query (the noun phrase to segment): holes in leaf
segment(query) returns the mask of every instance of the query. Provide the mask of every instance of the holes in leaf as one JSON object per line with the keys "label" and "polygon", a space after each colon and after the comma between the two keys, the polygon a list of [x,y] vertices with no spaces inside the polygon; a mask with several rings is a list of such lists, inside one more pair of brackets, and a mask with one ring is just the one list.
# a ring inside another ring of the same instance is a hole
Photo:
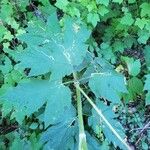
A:
{"label": "holes in leaf", "polygon": [[10,49],[14,50],[20,43],[18,39],[17,38],[13,38],[11,42],[10,40]]}
{"label": "holes in leaf", "polygon": [[4,52],[4,53],[11,61],[11,63],[13,66],[17,64],[18,62],[15,61],[12,57],[13,56],[11,56],[7,53]]}
{"label": "holes in leaf", "polygon": [[4,77],[1,71],[0,72],[0,88],[4,83]]}
{"label": "holes in leaf", "polygon": [[28,76],[31,70],[31,68],[25,68],[24,71],[25,75],[27,75]]}
{"label": "holes in leaf", "polygon": [[74,120],[72,121],[70,126],[74,126],[76,122],[76,120]]}
{"label": "holes in leaf", "polygon": [[61,20],[64,14],[62,10],[58,9],[57,10],[57,16],[58,20]]}
{"label": "holes in leaf", "polygon": [[14,84],[15,88],[18,84],[16,81]]}
{"label": "holes in leaf", "polygon": [[0,42],[0,54],[4,53],[3,52],[3,46]]}

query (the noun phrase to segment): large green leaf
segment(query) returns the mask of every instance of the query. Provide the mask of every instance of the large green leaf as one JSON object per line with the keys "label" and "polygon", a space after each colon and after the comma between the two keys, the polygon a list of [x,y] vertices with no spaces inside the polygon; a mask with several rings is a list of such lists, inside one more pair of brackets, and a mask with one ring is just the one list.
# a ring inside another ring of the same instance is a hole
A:
{"label": "large green leaf", "polygon": [[82,79],[81,83],[84,83],[89,81],[89,79],[93,77],[92,74],[98,72],[114,72],[113,66],[107,61],[104,59],[100,57],[96,57],[92,56],[89,52],[88,54],[90,55],[87,55],[86,60],[87,58],[86,62],[87,60],[87,66],[86,66],[87,68],[83,75],[82,74]]}
{"label": "large green leaf", "polygon": [[[76,150],[78,147],[79,142],[78,139],[79,134],[78,133],[78,125],[77,123],[75,110],[73,106],[69,108],[71,109],[66,109],[64,113],[60,118],[59,123],[51,127],[44,132],[41,137],[40,140],[41,143],[45,143],[44,146],[44,150],[51,149],[61,150],[62,148],[62,146],[64,150],[68,150],[68,149],[72,150]],[[102,143],[102,146],[95,137],[90,135],[86,130],[86,135],[88,147],[89,150],[98,150],[103,147],[108,147],[107,143]]]}
{"label": "large green leaf", "polygon": [[109,100],[110,101],[114,102],[112,103],[116,103],[120,102],[120,100],[119,93],[121,92],[126,93],[127,91],[125,84],[125,80],[123,76],[119,74],[111,72],[104,72],[102,73],[96,73],[92,75],[92,77],[89,82],[89,85],[91,89],[94,93],[96,96],[97,97],[101,97]]}
{"label": "large green leaf", "polygon": [[34,22],[30,23],[28,28],[27,29],[27,33],[24,34],[19,38],[27,44],[27,48],[14,54],[13,54],[15,59],[21,62],[15,67],[20,69],[31,68],[31,70],[29,74],[29,76],[35,76],[49,72],[52,72],[52,78],[58,79],[73,72],[73,68],[74,66],[78,66],[83,60],[86,54],[87,46],[85,43],[87,39],[89,36],[89,32],[84,25],[82,25],[73,20],[69,18],[65,19],[64,27],[62,30],[60,27],[59,22],[57,19],[56,12],[53,12],[49,17],[47,22],[48,23],[43,25],[42,23]]}
{"label": "large green leaf", "polygon": [[104,59],[100,57],[97,57],[96,59],[95,57],[93,61],[92,59],[88,66],[86,71],[84,73],[82,77],[82,78],[86,80],[82,80],[81,83],[84,83],[89,81],[89,85],[91,89],[97,97],[102,97],[111,101],[115,103],[116,103],[120,102],[119,93],[121,92],[126,93],[127,91],[125,84],[125,78],[121,75],[115,72],[115,71],[112,65]]}
{"label": "large green leaf", "polygon": [[[18,86],[8,90],[2,97],[5,101],[9,103],[14,108],[14,110],[12,114],[12,118],[14,118],[15,117],[17,121],[21,124],[23,119],[25,115],[29,116],[30,115],[39,109],[42,105],[46,103],[46,107],[44,117],[44,121],[46,126],[57,123],[58,118],[64,111],[67,107],[70,107],[71,103],[71,93],[69,89],[61,84],[51,83],[47,81],[37,80],[33,80],[24,83],[20,83]],[[9,104],[10,111],[11,109],[10,105]]]}

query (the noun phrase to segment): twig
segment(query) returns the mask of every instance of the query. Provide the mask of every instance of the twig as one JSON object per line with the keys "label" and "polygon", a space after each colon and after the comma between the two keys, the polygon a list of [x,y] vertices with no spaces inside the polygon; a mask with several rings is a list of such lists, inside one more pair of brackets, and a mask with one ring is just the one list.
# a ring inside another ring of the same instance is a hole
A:
{"label": "twig", "polygon": [[150,121],[149,121],[140,132],[139,134],[142,134],[150,125]]}
{"label": "twig", "polygon": [[[136,130],[142,130],[144,128],[133,128],[135,129],[132,129],[128,132],[136,131],[134,130],[138,131]],[[148,129],[150,129],[150,127],[145,128]]]}
{"label": "twig", "polygon": [[136,143],[134,144],[137,145],[139,143],[142,138],[144,134],[144,132],[148,127],[149,129],[150,124],[150,120],[143,128],[140,132],[139,134],[140,136]]}

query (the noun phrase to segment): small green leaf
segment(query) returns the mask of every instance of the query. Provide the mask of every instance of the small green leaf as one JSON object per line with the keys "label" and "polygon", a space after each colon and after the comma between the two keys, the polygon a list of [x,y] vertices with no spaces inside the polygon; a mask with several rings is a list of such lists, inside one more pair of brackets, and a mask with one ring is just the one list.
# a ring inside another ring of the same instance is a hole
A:
{"label": "small green leaf", "polygon": [[128,69],[129,74],[133,76],[136,76],[140,73],[141,69],[141,64],[139,59],[135,60],[132,58],[126,57],[122,57],[122,59],[126,62]]}
{"label": "small green leaf", "polygon": [[146,104],[146,105],[150,105],[150,90],[146,95],[146,100],[145,98]]}
{"label": "small green leaf", "polygon": [[150,33],[150,23],[148,19],[147,18],[147,23],[145,27],[145,29],[149,31]]}
{"label": "small green leaf", "polygon": [[139,19],[141,18],[136,18],[135,25],[136,25],[142,30],[145,26],[147,24],[147,20],[145,18]]}
{"label": "small green leaf", "polygon": [[147,68],[150,70],[150,46],[148,45],[146,45],[144,49],[144,55],[146,63]]}
{"label": "small green leaf", "polygon": [[144,86],[144,90],[150,90],[150,75],[149,74],[145,76],[146,78],[145,85]]}
{"label": "small green leaf", "polygon": [[0,18],[5,21],[7,22],[8,21],[13,19],[10,19],[12,14],[13,14],[13,5],[10,3],[6,1],[6,3],[4,4],[2,4],[2,6],[0,10]]}
{"label": "small green leaf", "polygon": [[4,34],[5,35],[6,32],[7,34],[7,29],[3,26],[0,25],[0,43],[3,39]]}
{"label": "small green leaf", "polygon": [[[96,3],[94,1],[90,1],[92,2],[88,4],[88,2],[87,0],[87,4],[85,4],[88,10],[88,12],[92,12],[93,10],[97,9]],[[86,3],[86,2],[85,1],[85,3]]]}
{"label": "small green leaf", "polygon": [[123,1],[124,0],[112,0],[113,2],[121,4]]}
{"label": "small green leaf", "polygon": [[131,13],[125,13],[125,15],[121,18],[121,22],[124,26],[125,25],[131,26],[133,24],[134,20],[132,17]]}
{"label": "small green leaf", "polygon": [[124,43],[120,41],[115,41],[113,44],[113,48],[115,52],[123,52],[125,48]]}
{"label": "small green leaf", "polygon": [[150,103],[150,74],[149,74],[145,76],[146,78],[145,85],[144,86],[144,90],[147,90],[148,92],[146,95],[146,105],[149,105]]}
{"label": "small green leaf", "polygon": [[80,15],[80,10],[75,7],[72,8],[71,6],[69,9],[68,7],[68,11],[71,16],[77,16],[79,18],[81,14]]}
{"label": "small green leaf", "polygon": [[103,16],[109,12],[109,10],[105,7],[107,6],[101,5],[98,7],[98,13],[102,16]]}
{"label": "small green leaf", "polygon": [[131,48],[132,47],[134,43],[136,43],[137,40],[133,37],[129,35],[125,37],[124,40],[124,44],[125,48]]}
{"label": "small green leaf", "polygon": [[150,36],[150,34],[148,30],[140,30],[138,33],[139,38],[138,39],[139,44],[146,44]]}
{"label": "small green leaf", "polygon": [[4,35],[3,39],[7,39],[7,40],[11,41],[14,37],[9,30],[8,33],[7,31],[5,35]]}
{"label": "small green leaf", "polygon": [[110,5],[109,4],[109,0],[96,0],[97,4],[102,4],[106,6]]}
{"label": "small green leaf", "polygon": [[114,64],[116,60],[116,58],[112,50],[112,48],[108,42],[105,43],[104,41],[100,46],[101,50],[100,48],[99,54],[103,56],[106,60],[110,61],[111,59],[111,63],[113,63]]}
{"label": "small green leaf", "polygon": [[140,72],[141,68],[141,64],[139,59],[137,60],[135,60],[135,61],[128,64],[129,73],[134,76],[137,76]]}
{"label": "small green leaf", "polygon": [[104,5],[100,5],[98,8],[98,13],[102,16],[103,16],[109,12],[109,11]]}
{"label": "small green leaf", "polygon": [[97,23],[100,19],[99,20],[99,15],[95,13],[89,13],[87,16],[87,22],[89,23],[93,23],[91,24],[95,27]]}
{"label": "small green leaf", "polygon": [[137,1],[135,0],[128,0],[128,3],[131,4],[135,3]]}
{"label": "small green leaf", "polygon": [[128,81],[129,87],[133,92],[138,94],[142,93],[143,89],[143,87],[144,87],[142,82],[139,78],[135,77],[132,78]]}
{"label": "small green leaf", "polygon": [[38,123],[32,123],[29,128],[34,130],[38,127]]}
{"label": "small green leaf", "polygon": [[138,78],[136,77],[134,77],[128,80],[128,90],[131,98],[132,96],[132,99],[135,99],[136,98],[136,94],[142,94],[143,93],[143,89],[144,87],[142,81]]}
{"label": "small green leaf", "polygon": [[65,10],[66,9],[68,4],[69,4],[68,0],[62,0],[64,1],[60,0],[57,0],[56,4],[54,5],[57,7],[63,10]]}
{"label": "small green leaf", "polygon": [[145,2],[140,5],[141,11],[141,17],[148,16],[150,17],[150,10],[149,12],[150,8],[150,4]]}
{"label": "small green leaf", "polygon": [[19,25],[15,20],[12,20],[8,21],[8,24],[12,26],[11,27],[17,30],[18,30],[19,26]]}

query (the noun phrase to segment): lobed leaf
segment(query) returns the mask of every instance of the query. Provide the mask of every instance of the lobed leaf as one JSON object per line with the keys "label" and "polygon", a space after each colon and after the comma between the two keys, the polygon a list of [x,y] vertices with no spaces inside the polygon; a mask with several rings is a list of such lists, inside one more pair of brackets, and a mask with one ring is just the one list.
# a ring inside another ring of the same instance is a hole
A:
{"label": "lobed leaf", "polygon": [[21,125],[23,120],[26,115],[29,116],[33,113],[35,112],[46,103],[46,106],[44,116],[44,121],[46,126],[57,123],[57,120],[67,107],[70,107],[71,103],[71,94],[70,90],[66,87],[60,84],[60,85],[46,81],[35,80],[31,80],[28,82],[24,83],[20,83],[18,86],[8,90],[1,98],[3,99],[10,104],[11,104],[14,109],[13,113],[12,114],[12,118],[16,118],[16,119]]}
{"label": "lobed leaf", "polygon": [[85,43],[90,33],[85,27],[84,25],[80,25],[76,22],[69,18],[66,18],[63,31],[60,27],[59,22],[56,16],[56,12],[54,12],[48,19],[48,21],[46,25],[37,24],[37,22],[32,22],[27,29],[27,33],[22,35],[20,38],[22,40],[28,45],[27,49],[24,50],[20,52],[14,53],[14,57],[17,61],[21,61],[20,62],[16,67],[17,68],[25,69],[26,68],[31,68],[31,70],[29,74],[29,76],[35,76],[47,73],[47,72],[51,72],[52,73],[52,77],[51,78],[55,79],[59,79],[63,77],[72,73],[73,71],[73,66],[77,66],[82,63],[83,60],[86,54],[87,46]]}
{"label": "lobed leaf", "polygon": [[108,100],[113,102],[114,103],[120,103],[120,99],[119,94],[121,92],[126,93],[127,91],[125,84],[125,81],[123,76],[119,74],[115,73],[103,72],[105,73],[98,73],[93,74],[93,75],[89,82],[89,86],[96,96],[97,97],[101,97]]}

